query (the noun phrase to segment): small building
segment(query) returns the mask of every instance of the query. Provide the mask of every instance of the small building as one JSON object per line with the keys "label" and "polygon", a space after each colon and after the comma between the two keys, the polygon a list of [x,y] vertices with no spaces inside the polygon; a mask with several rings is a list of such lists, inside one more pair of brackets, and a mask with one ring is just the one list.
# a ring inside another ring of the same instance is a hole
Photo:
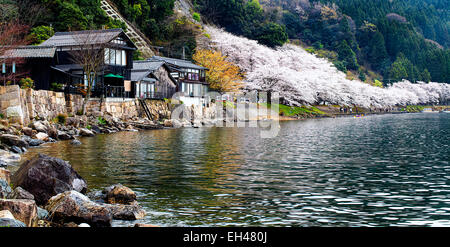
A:
{"label": "small building", "polygon": [[201,97],[208,93],[209,89],[209,84],[206,80],[206,72],[208,69],[204,67],[196,65],[190,61],[172,58],[163,57],[155,56],[149,59],[151,61],[162,61],[168,64],[171,70],[172,75],[177,81],[179,85],[179,92],[183,92],[187,97]]}
{"label": "small building", "polygon": [[4,80],[8,80],[17,83],[21,78],[30,77],[34,82],[35,87],[41,89],[49,89],[48,81],[51,81],[51,74],[50,67],[55,65],[57,63],[56,58],[56,48],[51,46],[18,46],[6,51],[0,58],[1,62],[1,74]]}
{"label": "small building", "polygon": [[171,75],[171,71],[169,67],[165,62],[159,61],[151,61],[146,60],[142,61],[133,61],[133,68],[131,71],[131,79],[133,86],[132,91],[136,98],[153,99],[169,99],[176,93],[177,89],[177,82],[175,78]]}

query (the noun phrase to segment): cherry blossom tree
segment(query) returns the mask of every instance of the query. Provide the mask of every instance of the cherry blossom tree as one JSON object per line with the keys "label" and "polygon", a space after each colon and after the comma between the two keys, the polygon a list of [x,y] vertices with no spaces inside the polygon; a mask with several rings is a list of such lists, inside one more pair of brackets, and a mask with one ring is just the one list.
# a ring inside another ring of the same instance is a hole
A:
{"label": "cherry blossom tree", "polygon": [[215,27],[207,26],[206,30],[211,37],[209,48],[219,50],[226,56],[228,60],[239,66],[246,76],[244,91],[259,90],[277,92],[291,105],[317,104],[324,102],[346,106],[358,105],[362,107],[385,108],[415,104],[436,104],[450,101],[450,85],[444,83],[424,82],[414,83],[404,80],[385,88],[375,87],[357,80],[348,80],[345,74],[337,70],[334,65],[325,59],[319,58],[296,45],[287,44],[274,50],[259,44],[255,41],[233,35]]}

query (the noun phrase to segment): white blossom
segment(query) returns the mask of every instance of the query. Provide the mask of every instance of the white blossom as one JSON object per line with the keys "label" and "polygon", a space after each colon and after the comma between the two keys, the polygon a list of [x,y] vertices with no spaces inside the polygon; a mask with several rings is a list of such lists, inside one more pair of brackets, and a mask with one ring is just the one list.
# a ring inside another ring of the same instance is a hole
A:
{"label": "white blossom", "polygon": [[336,69],[334,65],[325,59],[319,58],[296,45],[287,44],[274,50],[259,44],[255,41],[233,35],[222,30],[209,26],[205,29],[211,36],[211,42],[210,47],[220,50],[229,60],[239,66],[246,76],[245,83],[245,90],[270,90],[277,93],[292,105],[315,104],[322,102],[341,105],[356,105],[364,107],[372,107],[383,108],[398,105],[423,104],[435,104],[450,100],[450,85],[443,83],[422,83],[412,83],[405,80],[395,83],[391,86],[384,88],[375,87],[357,80],[350,80],[346,78],[346,74]]}

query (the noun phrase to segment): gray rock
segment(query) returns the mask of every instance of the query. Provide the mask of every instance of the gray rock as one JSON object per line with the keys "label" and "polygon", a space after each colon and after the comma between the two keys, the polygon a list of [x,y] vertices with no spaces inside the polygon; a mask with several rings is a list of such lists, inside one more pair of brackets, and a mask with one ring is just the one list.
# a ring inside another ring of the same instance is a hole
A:
{"label": "gray rock", "polygon": [[23,199],[34,200],[34,196],[32,194],[20,187],[16,187],[9,196],[9,199]]}
{"label": "gray rock", "polygon": [[91,131],[85,128],[80,128],[80,135],[82,136],[91,137],[96,135]]}
{"label": "gray rock", "polygon": [[8,198],[9,196],[12,192],[12,190],[7,181],[3,179],[0,179],[0,198]]}
{"label": "gray rock", "polygon": [[101,204],[104,206],[111,212],[113,219],[122,220],[137,220],[142,219],[144,218],[146,214],[142,207],[136,203],[135,203],[131,205],[108,204]]}
{"label": "gray rock", "polygon": [[41,121],[37,121],[32,124],[33,129],[34,129],[39,132],[44,132],[45,134],[48,130],[48,127]]}
{"label": "gray rock", "polygon": [[6,218],[0,218],[0,227],[26,227],[26,225],[22,222],[18,220]]}
{"label": "gray rock", "polygon": [[0,142],[5,144],[11,146],[23,147],[28,148],[28,143],[19,137],[15,135],[6,134],[2,134],[1,136],[0,134]]}
{"label": "gray rock", "polygon": [[73,138],[72,136],[67,133],[63,131],[59,131],[58,129],[57,134],[57,138],[61,140],[69,140]]}
{"label": "gray rock", "polygon": [[33,136],[33,129],[28,127],[24,127],[23,129],[22,127],[22,132],[26,135],[30,137]]}
{"label": "gray rock", "polygon": [[10,149],[11,151],[18,154],[22,154],[22,149],[16,146],[12,146]]}
{"label": "gray rock", "polygon": [[43,209],[44,208],[37,207],[37,216],[39,220],[47,220],[49,218],[49,214],[47,210]]}
{"label": "gray rock", "polygon": [[44,141],[37,139],[33,139],[29,141],[29,145],[33,147],[39,146],[45,143]]}
{"label": "gray rock", "polygon": [[90,126],[92,127],[91,130],[97,134],[103,133],[102,132],[102,131],[99,126],[95,125]]}
{"label": "gray rock", "polygon": [[133,204],[136,200],[136,193],[129,188],[120,184],[116,184],[111,186],[104,189],[102,193],[105,194],[105,201],[110,204]]}
{"label": "gray rock", "polygon": [[40,154],[35,157],[23,163],[16,173],[11,177],[12,182],[15,186],[19,186],[31,193],[35,198],[37,205],[43,205],[47,202],[49,198],[62,192],[73,190],[80,192],[85,193],[87,189],[87,183],[66,161],[56,158]]}
{"label": "gray rock", "polygon": [[70,144],[75,145],[81,145],[82,144],[81,141],[77,140],[79,139],[75,139],[71,141]]}

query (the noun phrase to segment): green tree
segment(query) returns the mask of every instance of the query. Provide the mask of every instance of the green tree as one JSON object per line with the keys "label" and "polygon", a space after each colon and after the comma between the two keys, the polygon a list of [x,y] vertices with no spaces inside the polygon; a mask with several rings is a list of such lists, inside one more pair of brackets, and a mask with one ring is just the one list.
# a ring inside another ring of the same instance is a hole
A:
{"label": "green tree", "polygon": [[353,51],[345,40],[344,40],[338,45],[337,49],[338,57],[339,60],[343,61],[343,62],[347,69],[353,70],[357,70],[359,67],[356,56],[355,52]]}
{"label": "green tree", "polygon": [[428,82],[427,83],[431,81],[431,76],[428,70],[428,69],[425,68],[421,74],[420,76],[420,80],[424,82]]}
{"label": "green tree", "polygon": [[33,45],[38,45],[40,44],[54,35],[55,32],[53,28],[49,26],[39,26],[31,29],[31,33],[29,37]]}
{"label": "green tree", "polygon": [[403,79],[407,79],[408,77],[408,71],[406,67],[405,66],[405,59],[403,56],[399,56],[395,62],[393,63],[392,64],[389,70],[389,79],[392,81],[400,81]]}
{"label": "green tree", "polygon": [[287,43],[288,38],[285,27],[275,23],[271,22],[263,24],[262,25],[256,32],[256,33],[255,37],[258,42],[269,47],[271,47],[282,46],[286,41]]}

